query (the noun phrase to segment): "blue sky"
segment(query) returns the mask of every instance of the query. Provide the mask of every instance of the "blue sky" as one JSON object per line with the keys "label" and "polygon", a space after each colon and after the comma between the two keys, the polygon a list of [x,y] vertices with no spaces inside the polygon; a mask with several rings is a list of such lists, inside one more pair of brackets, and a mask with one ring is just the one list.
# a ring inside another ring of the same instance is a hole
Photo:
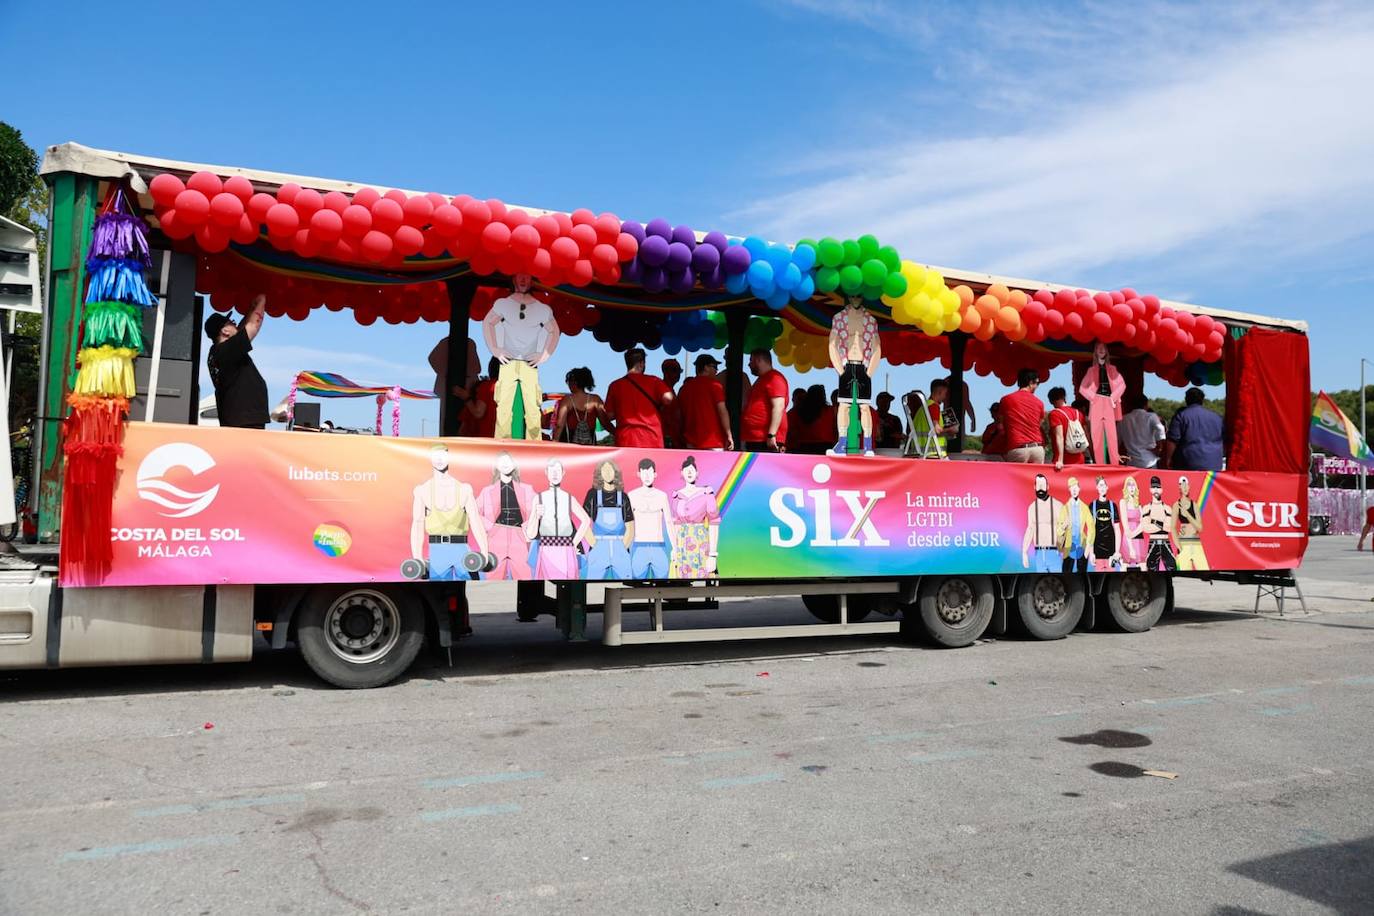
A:
{"label": "blue sky", "polygon": [[[65,27],[55,27],[45,4],[8,4],[0,54],[24,75],[0,114],[38,148],[67,140],[150,155],[480,196],[551,209],[590,208],[781,240],[872,231],[918,262],[1101,288],[1128,287],[1200,304],[1310,321],[1314,388],[1355,387],[1360,356],[1374,358],[1370,315],[1374,229],[1374,110],[1358,87],[1374,85],[1374,16],[1359,4],[896,3],[885,0],[770,0],[690,4],[410,4],[394,7],[338,2],[239,3],[202,14],[187,4],[144,3],[136,19],[111,19],[108,4],[63,3]],[[368,381],[428,386],[426,355],[444,330],[436,325],[362,327],[327,312],[302,324],[271,321],[259,341],[258,358],[276,399],[298,368],[334,370]],[[567,367],[590,365],[603,390],[621,366],[620,357],[585,334],[567,339],[544,374],[546,388],[558,389]],[[891,368],[890,388],[924,387],[937,371],[932,366]],[[372,406],[326,406],[336,423],[371,424]],[[433,407],[407,405],[405,432],[435,429]],[[980,409],[1002,390],[977,379],[973,396]],[[828,372],[792,378],[830,383]]]}

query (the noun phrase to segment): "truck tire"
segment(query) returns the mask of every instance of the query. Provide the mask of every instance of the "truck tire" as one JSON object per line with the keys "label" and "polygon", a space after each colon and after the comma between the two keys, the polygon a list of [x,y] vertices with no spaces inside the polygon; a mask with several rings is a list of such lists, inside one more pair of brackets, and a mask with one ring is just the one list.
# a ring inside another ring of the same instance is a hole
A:
{"label": "truck tire", "polygon": [[1168,601],[1171,583],[1165,575],[1157,573],[1148,573],[1134,570],[1108,576],[1104,586],[1107,607],[1115,625],[1125,632],[1136,633],[1148,631],[1156,624],[1164,612]]}
{"label": "truck tire", "polygon": [[1070,574],[1018,575],[1015,601],[1022,624],[1031,636],[1040,640],[1052,640],[1066,637],[1076,628],[1082,616],[1086,597],[1086,588],[1082,577]]}
{"label": "truck tire", "polygon": [[[838,596],[831,594],[821,595],[802,595],[802,601],[808,611],[820,622],[830,624],[838,624],[840,620]],[[857,623],[866,618],[872,610],[870,595],[849,595],[847,617],[848,623]]]}
{"label": "truck tire", "polygon": [[382,686],[403,675],[416,657],[425,637],[423,611],[412,595],[403,589],[344,586],[315,588],[307,595],[296,623],[297,640],[306,663],[320,678],[337,687],[355,689]]}
{"label": "truck tire", "polygon": [[938,646],[949,648],[961,648],[972,644],[985,632],[993,615],[995,596],[993,580],[986,575],[965,575],[961,576],[931,576],[922,578],[915,607],[925,633]]}

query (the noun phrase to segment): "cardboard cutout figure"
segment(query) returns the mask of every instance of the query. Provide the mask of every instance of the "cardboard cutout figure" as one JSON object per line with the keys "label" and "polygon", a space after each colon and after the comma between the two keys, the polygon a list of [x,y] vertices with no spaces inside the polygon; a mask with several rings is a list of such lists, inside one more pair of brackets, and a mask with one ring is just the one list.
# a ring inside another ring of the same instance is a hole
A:
{"label": "cardboard cutout figure", "polygon": [[[552,309],[529,293],[531,278],[521,273],[513,278],[514,288],[510,295],[496,300],[483,322],[483,335],[489,349],[501,364],[495,388],[497,410],[495,438],[510,438],[515,431],[524,439],[538,440],[542,438],[541,423],[542,394],[536,369],[551,357],[557,346],[560,334]],[[523,429],[512,431],[512,421],[518,392],[523,410]]]}
{"label": "cardboard cutout figure", "polygon": [[835,455],[847,455],[847,442],[852,403],[858,402],[859,406],[863,454],[873,456],[873,420],[870,402],[872,395],[872,376],[876,374],[881,360],[881,345],[876,321],[865,308],[862,296],[849,296],[843,309],[834,316],[829,337],[829,354],[832,366],[839,375],[837,420],[838,440],[834,450]]}
{"label": "cardboard cutout figure", "polygon": [[1099,340],[1094,346],[1093,362],[1079,385],[1079,394],[1089,402],[1088,416],[1092,437],[1092,449],[1096,463],[1115,465],[1122,462],[1118,445],[1116,424],[1123,416],[1121,404],[1127,386],[1119,371],[1111,364],[1107,345]]}

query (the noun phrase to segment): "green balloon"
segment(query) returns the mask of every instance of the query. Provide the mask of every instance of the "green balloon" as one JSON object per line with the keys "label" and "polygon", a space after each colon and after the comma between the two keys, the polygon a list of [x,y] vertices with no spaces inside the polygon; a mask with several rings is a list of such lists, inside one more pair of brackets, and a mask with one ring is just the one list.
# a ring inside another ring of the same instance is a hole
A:
{"label": "green balloon", "polygon": [[833,292],[839,285],[839,272],[832,266],[823,266],[816,271],[815,278],[816,289],[820,292],[825,293]]}
{"label": "green balloon", "polygon": [[844,261],[845,249],[839,241],[831,237],[826,237],[821,240],[817,246],[819,263],[824,267],[831,268],[836,268]]}
{"label": "green balloon", "polygon": [[865,286],[880,288],[888,274],[887,268],[880,260],[873,258],[862,263],[861,269]]}
{"label": "green balloon", "polygon": [[814,240],[807,238],[798,241],[793,247],[796,248],[804,245],[814,248],[818,248],[818,243]]}
{"label": "green balloon", "polygon": [[865,284],[860,291],[860,295],[865,299],[871,301],[878,301],[882,294],[882,285],[871,285]]}
{"label": "green balloon", "polygon": [[865,234],[857,240],[860,252],[860,261],[866,261],[877,257],[880,247],[879,241],[872,234]]}
{"label": "green balloon", "polygon": [[840,272],[840,287],[847,294],[852,294],[858,291],[863,285],[863,274],[861,269],[856,265],[851,264],[844,267]]}
{"label": "green balloon", "polygon": [[900,269],[901,258],[895,247],[890,246],[882,246],[878,251],[877,256],[883,263],[886,267],[889,273],[897,273]]}
{"label": "green balloon", "polygon": [[856,240],[845,240],[843,244],[844,253],[843,262],[846,265],[858,265],[862,259],[860,246]]}
{"label": "green balloon", "polygon": [[906,277],[896,271],[888,274],[883,283],[883,291],[884,295],[894,298],[900,298],[907,292],[908,284]]}

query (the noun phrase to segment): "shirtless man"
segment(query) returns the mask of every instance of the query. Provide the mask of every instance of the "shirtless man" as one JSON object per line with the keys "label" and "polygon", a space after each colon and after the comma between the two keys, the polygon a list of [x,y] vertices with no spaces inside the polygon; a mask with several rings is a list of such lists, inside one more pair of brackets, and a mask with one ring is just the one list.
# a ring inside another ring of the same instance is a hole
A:
{"label": "shirtless man", "polygon": [[414,488],[410,540],[411,556],[417,559],[428,559],[428,578],[432,580],[468,579],[462,563],[470,541],[484,557],[488,551],[485,529],[481,523],[473,490],[470,485],[453,477],[450,473],[448,447],[440,445],[429,450],[433,472],[429,479]]}
{"label": "shirtless man", "polygon": [[1142,510],[1142,524],[1148,537],[1149,547],[1146,562],[1146,571],[1174,571],[1177,567],[1172,541],[1173,531],[1173,511],[1170,506],[1162,501],[1162,482],[1160,476],[1152,476],[1150,480],[1151,500]]}
{"label": "shirtless man", "polygon": [[[1063,557],[1056,545],[1057,522],[1064,517],[1065,506],[1050,496],[1048,481],[1045,475],[1037,474],[1034,481],[1035,498],[1027,508],[1027,522],[1021,553],[1023,567],[1039,573],[1061,573],[1063,569]],[[1033,545],[1034,551],[1033,564],[1030,551]]]}
{"label": "shirtless man", "polygon": [[834,450],[835,455],[847,455],[847,438],[852,402],[857,401],[860,406],[863,454],[873,456],[873,421],[870,401],[872,394],[872,377],[877,374],[881,358],[881,344],[875,318],[864,308],[864,300],[859,296],[847,296],[845,307],[833,318],[828,345],[831,365],[839,375],[837,420],[838,440]]}
{"label": "shirtless man", "polygon": [[634,579],[666,579],[669,574],[669,561],[676,543],[670,516],[670,502],[667,494],[654,486],[656,479],[656,467],[652,459],[645,458],[638,463],[638,474],[642,485],[628,494],[635,521],[631,557],[631,571]]}
{"label": "shirtless man", "polygon": [[1173,532],[1178,545],[1177,568],[1183,570],[1205,571],[1210,569],[1207,559],[1203,551],[1201,537],[1203,528],[1200,512],[1197,505],[1190,497],[1190,485],[1187,477],[1179,476],[1179,497],[1173,506]]}

